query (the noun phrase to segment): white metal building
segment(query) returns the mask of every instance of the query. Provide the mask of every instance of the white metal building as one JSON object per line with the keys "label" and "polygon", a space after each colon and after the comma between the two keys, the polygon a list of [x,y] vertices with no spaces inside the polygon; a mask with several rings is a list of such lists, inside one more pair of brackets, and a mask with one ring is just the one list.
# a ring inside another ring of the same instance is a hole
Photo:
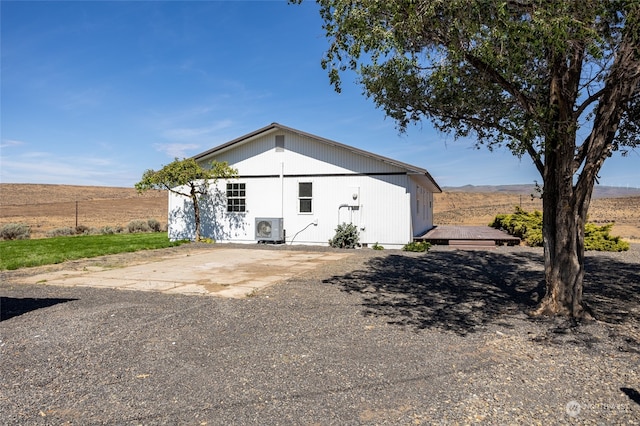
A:
{"label": "white metal building", "polygon": [[[214,161],[225,161],[238,170],[238,179],[222,180],[210,186],[209,197],[201,198],[201,235],[222,242],[251,243],[263,241],[326,246],[340,223],[351,223],[358,226],[361,244],[370,246],[377,243],[386,248],[399,248],[433,227],[433,194],[442,190],[426,170],[278,124],[274,123],[265,127],[199,154],[193,157],[204,166]],[[169,193],[169,235],[171,239],[194,239],[193,209],[190,199]]]}

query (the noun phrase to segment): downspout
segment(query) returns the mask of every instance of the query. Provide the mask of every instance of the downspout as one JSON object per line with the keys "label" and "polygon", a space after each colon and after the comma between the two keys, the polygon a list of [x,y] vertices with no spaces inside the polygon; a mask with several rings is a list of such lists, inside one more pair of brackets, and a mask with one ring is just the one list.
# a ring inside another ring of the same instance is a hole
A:
{"label": "downspout", "polygon": [[284,217],[284,162],[281,162],[280,180],[281,186],[281,213],[280,217]]}

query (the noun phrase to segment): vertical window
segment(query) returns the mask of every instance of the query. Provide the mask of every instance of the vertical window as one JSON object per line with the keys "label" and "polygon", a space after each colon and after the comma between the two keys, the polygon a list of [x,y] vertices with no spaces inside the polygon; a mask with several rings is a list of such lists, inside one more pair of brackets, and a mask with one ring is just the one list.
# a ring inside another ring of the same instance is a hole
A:
{"label": "vertical window", "polygon": [[276,152],[284,152],[285,143],[284,136],[285,135],[276,135],[275,138],[275,142]]}
{"label": "vertical window", "polygon": [[299,186],[298,196],[299,202],[299,213],[312,213],[312,182],[299,182],[298,186]]}
{"label": "vertical window", "polygon": [[245,183],[227,183],[226,187],[227,203],[227,212],[246,212],[246,188]]}

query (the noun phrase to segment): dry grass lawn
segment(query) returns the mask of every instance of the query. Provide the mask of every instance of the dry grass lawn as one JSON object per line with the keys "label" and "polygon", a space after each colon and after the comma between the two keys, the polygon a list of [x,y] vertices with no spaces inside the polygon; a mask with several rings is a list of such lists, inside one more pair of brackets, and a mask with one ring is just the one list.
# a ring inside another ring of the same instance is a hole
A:
{"label": "dry grass lawn", "polygon": [[[78,206],[78,225],[99,228],[105,226],[125,226],[134,219],[155,219],[166,225],[168,211],[166,191],[150,191],[139,195],[134,188],[28,184],[0,184],[0,225],[8,223],[25,223],[31,226],[32,238],[44,237],[47,231],[63,227],[76,227],[76,201]],[[434,206],[435,223],[441,225],[487,225],[497,213],[511,213],[515,205],[519,205],[526,210],[541,209],[540,199],[532,200],[530,196],[498,193],[446,192],[435,196]],[[592,201],[590,215],[592,221],[600,223],[616,222],[612,232],[629,240],[640,240],[640,196],[616,198],[601,198]]]}

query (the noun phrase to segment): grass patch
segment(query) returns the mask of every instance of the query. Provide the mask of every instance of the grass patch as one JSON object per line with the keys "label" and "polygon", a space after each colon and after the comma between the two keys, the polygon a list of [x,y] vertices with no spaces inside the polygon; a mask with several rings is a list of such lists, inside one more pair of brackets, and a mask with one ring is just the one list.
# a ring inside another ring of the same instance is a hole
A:
{"label": "grass patch", "polygon": [[0,241],[0,270],[12,270],[25,267],[29,267],[60,263],[69,260],[95,257],[105,255],[171,247],[180,245],[188,241],[181,241],[171,242],[165,233],[146,233],[138,234],[88,235],[67,237],[58,237],[45,239],[23,240]]}

